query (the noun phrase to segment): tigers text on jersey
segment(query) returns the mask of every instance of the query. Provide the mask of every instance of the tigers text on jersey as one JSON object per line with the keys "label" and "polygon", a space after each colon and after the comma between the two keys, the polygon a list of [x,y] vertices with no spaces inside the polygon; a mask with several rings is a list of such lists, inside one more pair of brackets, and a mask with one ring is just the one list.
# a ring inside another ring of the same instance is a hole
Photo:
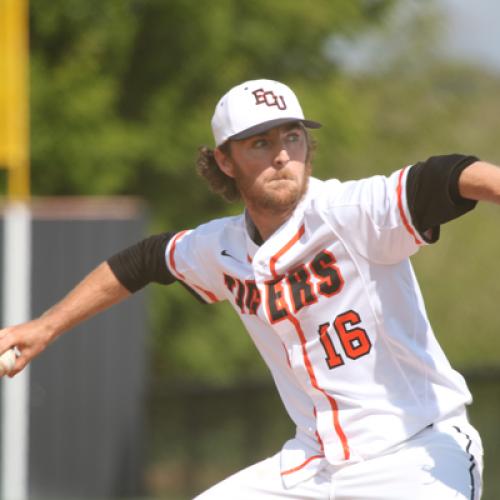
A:
{"label": "tigers text on jersey", "polygon": [[248,235],[245,215],[215,220],[192,230],[176,234],[167,245],[166,258],[170,272],[209,302],[228,299],[241,318],[271,372],[286,409],[297,427],[296,437],[284,445],[281,455],[281,474],[287,488],[309,477],[326,464],[339,465],[377,455],[469,403],[471,398],[463,377],[452,368],[436,340],[428,320],[421,294],[408,258],[425,243],[412,224],[407,202],[405,185],[408,169],[402,169],[387,177],[380,176],[349,182],[310,180],[307,193],[288,221],[259,247]]}

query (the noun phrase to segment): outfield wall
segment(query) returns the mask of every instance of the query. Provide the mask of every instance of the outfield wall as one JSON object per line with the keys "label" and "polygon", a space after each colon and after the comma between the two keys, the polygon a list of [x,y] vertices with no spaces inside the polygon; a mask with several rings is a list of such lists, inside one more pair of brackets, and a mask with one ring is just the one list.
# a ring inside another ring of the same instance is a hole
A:
{"label": "outfield wall", "polygon": [[[147,360],[145,344],[146,322],[144,298],[141,292],[60,338],[30,365],[29,377],[28,454],[28,493],[30,499],[47,498],[54,499],[131,497],[143,494],[143,437],[146,366]],[[145,208],[136,200],[127,198],[57,198],[36,200],[32,203],[31,315],[36,317],[57,301],[89,271],[112,254],[144,237],[146,221]],[[3,231],[0,231],[0,248],[3,248]],[[10,378],[1,383],[9,385]]]}

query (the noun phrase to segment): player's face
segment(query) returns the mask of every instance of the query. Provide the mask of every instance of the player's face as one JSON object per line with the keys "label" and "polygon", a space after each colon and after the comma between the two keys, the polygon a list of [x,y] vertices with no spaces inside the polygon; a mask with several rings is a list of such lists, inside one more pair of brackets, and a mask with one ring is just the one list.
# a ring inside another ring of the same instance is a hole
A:
{"label": "player's face", "polygon": [[262,134],[231,143],[231,152],[229,173],[235,180],[245,204],[250,208],[278,213],[293,210],[305,193],[310,172],[309,166],[306,162],[308,145],[305,133],[301,126],[296,124],[289,124],[281,127],[274,128]]}

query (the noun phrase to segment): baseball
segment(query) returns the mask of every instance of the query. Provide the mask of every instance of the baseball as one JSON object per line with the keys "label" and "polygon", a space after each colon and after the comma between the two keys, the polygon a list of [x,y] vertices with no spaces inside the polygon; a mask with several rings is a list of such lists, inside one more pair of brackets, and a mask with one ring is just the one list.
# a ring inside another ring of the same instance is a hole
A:
{"label": "baseball", "polygon": [[14,349],[9,349],[0,356],[0,377],[1,377],[9,373],[13,368],[15,364],[16,359],[16,355]]}

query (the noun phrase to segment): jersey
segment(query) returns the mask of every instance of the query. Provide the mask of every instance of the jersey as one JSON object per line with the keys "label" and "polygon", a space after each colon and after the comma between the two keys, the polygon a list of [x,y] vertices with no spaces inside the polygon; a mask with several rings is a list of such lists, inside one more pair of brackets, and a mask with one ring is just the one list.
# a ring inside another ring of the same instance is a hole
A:
{"label": "jersey", "polygon": [[287,411],[297,428],[295,437],[286,443],[281,452],[281,477],[287,488],[315,474],[328,464],[338,465],[361,461],[381,453],[461,409],[472,400],[462,375],[452,368],[436,339],[428,319],[421,294],[409,257],[433,239],[420,234],[412,224],[405,187],[409,168],[404,168],[390,175],[345,182],[311,178],[305,195],[290,218],[272,236],[259,246],[250,237],[245,214],[214,220],[195,229],[178,233],[169,241],[165,256],[169,271],[209,303],[227,299],[241,319],[268,367]]}

